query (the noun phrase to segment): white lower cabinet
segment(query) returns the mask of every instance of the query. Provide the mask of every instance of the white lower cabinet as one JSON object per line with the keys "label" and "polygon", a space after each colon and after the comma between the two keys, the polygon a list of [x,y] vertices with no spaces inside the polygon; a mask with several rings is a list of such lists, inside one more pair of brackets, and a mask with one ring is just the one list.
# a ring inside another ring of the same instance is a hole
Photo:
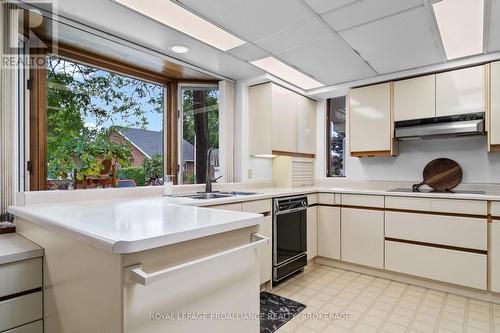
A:
{"label": "white lower cabinet", "polygon": [[314,258],[318,255],[318,220],[317,215],[318,207],[309,207],[307,210],[307,260],[310,260]]}
{"label": "white lower cabinet", "polygon": [[360,209],[342,208],[341,211],[341,260],[348,262],[378,268],[384,268],[384,212],[380,211]]}
{"label": "white lower cabinet", "polygon": [[340,226],[341,222],[340,213],[340,208],[338,207],[318,206],[318,229],[317,233],[318,237],[317,254],[319,256],[334,259],[341,259],[340,251],[341,247]]}
{"label": "white lower cabinet", "polygon": [[43,324],[42,320],[40,320],[24,325],[20,326],[4,332],[5,333],[43,333]]}
{"label": "white lower cabinet", "polygon": [[[190,333],[194,332],[227,333],[233,332],[246,333],[254,333],[259,331],[259,321],[255,319],[236,318],[232,320],[222,317],[232,314],[259,314],[259,269],[258,246],[263,240],[254,240],[250,243],[250,235],[256,230],[252,227],[224,233],[187,242],[130,254],[124,256],[123,316],[125,333],[158,333],[163,332]],[[134,269],[139,270],[139,277],[134,273]]]}
{"label": "white lower cabinet", "polygon": [[[261,246],[258,250],[258,253],[260,265],[260,276],[259,283],[262,284],[267,282],[271,280],[272,268],[272,241],[269,244]],[[258,233],[261,235],[272,239],[272,221],[271,216],[267,216],[263,218],[263,222],[259,226]]]}
{"label": "white lower cabinet", "polygon": [[491,290],[495,292],[500,293],[500,220],[494,220],[490,225],[491,245],[490,250],[491,274],[490,278],[491,284]]}
{"label": "white lower cabinet", "polygon": [[471,218],[455,216],[407,213],[401,212],[390,212],[385,212],[385,237],[429,243],[481,250],[487,250],[487,241],[488,237],[487,230],[487,222],[486,218]]}
{"label": "white lower cabinet", "polygon": [[486,289],[487,285],[487,255],[469,252],[466,252],[443,248],[432,247],[391,241],[385,241],[385,268],[388,270],[440,281],[456,284],[479,289]]}
{"label": "white lower cabinet", "polygon": [[0,332],[14,328],[30,322],[42,319],[42,292],[38,291],[33,293],[12,298],[0,302]]}

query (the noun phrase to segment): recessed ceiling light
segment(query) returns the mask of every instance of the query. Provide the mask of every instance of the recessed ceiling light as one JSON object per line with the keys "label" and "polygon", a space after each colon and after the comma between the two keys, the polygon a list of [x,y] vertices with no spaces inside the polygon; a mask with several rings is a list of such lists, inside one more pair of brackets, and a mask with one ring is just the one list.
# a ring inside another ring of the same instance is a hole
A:
{"label": "recessed ceiling light", "polygon": [[176,46],[172,46],[171,49],[173,52],[181,54],[186,53],[189,51],[189,48],[185,46],[181,45],[174,45]]}
{"label": "recessed ceiling light", "polygon": [[244,41],[213,24],[207,21],[185,9],[169,0],[114,0],[117,2],[139,13],[149,17],[172,28],[224,51],[231,49],[244,44]]}
{"label": "recessed ceiling light", "polygon": [[483,32],[484,10],[484,0],[443,0],[433,4],[433,9],[446,53],[447,59],[454,59],[472,55],[483,53]]}
{"label": "recessed ceiling light", "polygon": [[305,90],[308,90],[324,86],[323,84],[313,79],[293,68],[273,57],[272,56],[258,60],[250,62],[273,75],[278,77],[288,82]]}

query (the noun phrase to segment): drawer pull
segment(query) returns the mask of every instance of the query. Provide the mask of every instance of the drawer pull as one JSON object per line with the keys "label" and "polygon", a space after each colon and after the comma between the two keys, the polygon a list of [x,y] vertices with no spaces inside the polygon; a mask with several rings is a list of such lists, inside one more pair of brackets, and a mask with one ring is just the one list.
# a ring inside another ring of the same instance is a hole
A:
{"label": "drawer pull", "polygon": [[147,273],[142,269],[142,265],[136,265],[125,268],[124,273],[126,282],[137,283],[145,286],[165,278],[175,272],[183,271],[184,270],[200,264],[209,262],[226,256],[232,255],[241,251],[259,247],[265,244],[270,244],[270,238],[254,233],[251,236],[252,242],[241,246],[237,247],[212,255],[181,264],[161,270],[151,273]]}

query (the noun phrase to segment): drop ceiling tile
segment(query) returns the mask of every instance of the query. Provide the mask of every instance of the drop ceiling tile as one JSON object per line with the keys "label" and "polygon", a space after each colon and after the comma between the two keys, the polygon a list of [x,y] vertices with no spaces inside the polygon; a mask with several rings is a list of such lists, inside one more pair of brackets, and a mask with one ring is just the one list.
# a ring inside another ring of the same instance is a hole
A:
{"label": "drop ceiling tile", "polygon": [[498,19],[500,16],[500,1],[491,1],[490,13],[489,24],[489,35],[487,43],[488,43],[488,52],[500,51],[500,20]]}
{"label": "drop ceiling tile", "polygon": [[297,0],[247,0],[243,1],[227,0],[178,0],[178,2],[195,12],[199,14],[232,32],[238,36],[251,42],[283,30],[286,28],[312,17],[314,14]]}
{"label": "drop ceiling tile", "polygon": [[255,41],[255,44],[259,45],[262,48],[271,53],[276,53],[299,45],[310,41],[324,37],[332,33],[330,29],[318,18],[314,17],[268,37]]}
{"label": "drop ceiling tile", "polygon": [[322,15],[322,17],[335,31],[339,31],[388,16],[423,4],[423,0],[363,0],[352,3],[337,10]]}
{"label": "drop ceiling tile", "polygon": [[316,13],[320,14],[336,9],[345,5],[353,2],[358,0],[305,0],[308,5],[311,6]]}
{"label": "drop ceiling tile", "polygon": [[441,62],[442,60],[437,44],[431,29],[431,21],[427,16],[424,7],[422,6],[411,10],[347,30],[340,33],[341,37],[357,51],[377,71],[382,74],[409,69]]}
{"label": "drop ceiling tile", "polygon": [[319,81],[328,85],[366,78],[375,76],[376,74],[364,61],[337,36],[331,35],[277,54],[277,57],[305,72],[314,77]]}
{"label": "drop ceiling tile", "polygon": [[248,61],[252,61],[264,58],[269,56],[270,54],[264,50],[263,50],[257,46],[251,43],[247,43],[245,44],[240,46],[226,51],[244,60]]}

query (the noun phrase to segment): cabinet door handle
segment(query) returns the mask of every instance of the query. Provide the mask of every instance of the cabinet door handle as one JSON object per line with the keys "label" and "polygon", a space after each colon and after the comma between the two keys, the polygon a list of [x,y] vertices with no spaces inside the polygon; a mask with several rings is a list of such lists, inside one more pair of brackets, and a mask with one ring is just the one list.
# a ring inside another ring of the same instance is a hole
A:
{"label": "cabinet door handle", "polygon": [[124,270],[124,278],[126,283],[137,283],[146,286],[155,282],[163,279],[176,272],[183,271],[197,265],[208,262],[241,252],[241,251],[258,247],[265,244],[270,244],[270,238],[254,233],[251,236],[251,243],[240,246],[208,256],[184,263],[158,271],[150,273],[145,272],[142,268],[142,264],[126,267]]}

